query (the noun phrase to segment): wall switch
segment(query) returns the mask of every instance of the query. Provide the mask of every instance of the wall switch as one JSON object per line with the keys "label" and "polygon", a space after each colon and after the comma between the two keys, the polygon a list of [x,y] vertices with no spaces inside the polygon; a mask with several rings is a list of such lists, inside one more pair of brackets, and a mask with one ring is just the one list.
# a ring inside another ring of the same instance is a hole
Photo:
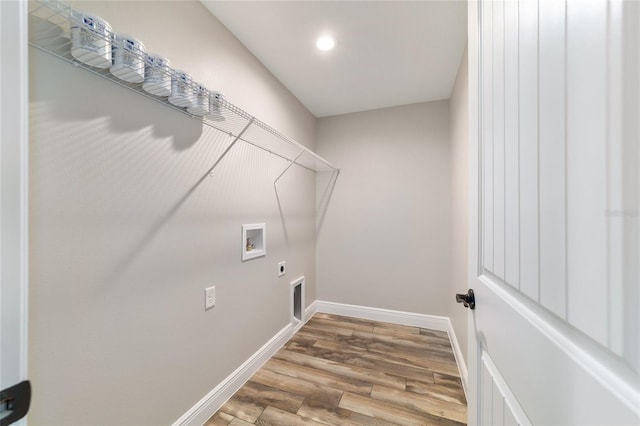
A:
{"label": "wall switch", "polygon": [[215,286],[211,286],[211,287],[205,289],[205,310],[209,310],[215,306]]}
{"label": "wall switch", "polygon": [[284,261],[278,263],[278,277],[281,277],[285,275],[286,273],[286,262]]}

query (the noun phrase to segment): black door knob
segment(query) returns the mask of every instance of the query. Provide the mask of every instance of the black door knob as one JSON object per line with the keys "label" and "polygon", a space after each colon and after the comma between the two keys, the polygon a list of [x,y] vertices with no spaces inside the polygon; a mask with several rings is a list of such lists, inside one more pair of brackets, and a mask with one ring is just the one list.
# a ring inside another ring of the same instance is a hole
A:
{"label": "black door knob", "polygon": [[456,302],[459,303],[463,303],[465,307],[466,307],[472,310],[475,308],[475,298],[473,289],[469,289],[467,293],[465,294],[456,294]]}

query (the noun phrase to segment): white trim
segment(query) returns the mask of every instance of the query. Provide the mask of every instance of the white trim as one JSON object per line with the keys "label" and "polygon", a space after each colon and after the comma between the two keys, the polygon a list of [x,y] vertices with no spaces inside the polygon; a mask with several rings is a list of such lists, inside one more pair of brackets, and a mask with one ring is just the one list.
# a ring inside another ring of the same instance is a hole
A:
{"label": "white trim", "polygon": [[23,378],[28,380],[29,338],[29,51],[27,27],[28,1],[20,0],[20,38],[18,42],[20,46],[20,66],[22,73],[20,80],[20,292],[22,304],[20,311],[21,319],[21,351],[20,368]]}
{"label": "white trim", "polygon": [[[301,276],[295,280],[290,283],[290,321],[293,328],[293,332],[294,334],[302,328],[306,322],[308,317],[306,314],[306,308],[302,308],[306,305],[305,282],[305,277]],[[301,287],[301,300],[300,313],[301,317],[298,321],[294,314],[295,304],[295,289],[299,284]]]}
{"label": "white trim", "polygon": [[447,331],[453,351],[454,355],[460,375],[461,380],[465,396],[467,396],[467,388],[468,372],[464,357],[451,320],[447,318],[448,323],[448,327]]}
{"label": "white trim", "polygon": [[604,361],[593,356],[597,353],[583,347],[561,330],[570,326],[556,319],[538,306],[523,302],[520,298],[516,298],[484,274],[477,278],[509,306],[516,311],[529,323],[551,342],[555,345],[593,377],[597,381],[608,390],[634,413],[640,417],[640,405],[638,405],[638,391],[629,383],[605,365]]}
{"label": "white trim", "polygon": [[[172,426],[202,425],[213,415],[294,335],[296,330],[302,327],[317,312],[348,316],[363,319],[386,322],[447,332],[451,343],[465,393],[467,392],[467,369],[450,319],[446,317],[345,304],[316,300],[305,308],[303,321],[294,329],[293,324],[287,325],[246,361],[213,389],[182,416],[174,422]],[[305,278],[301,277],[291,283],[292,287]]]}
{"label": "white trim", "polygon": [[[292,325],[290,324],[286,326],[257,351],[237,369],[221,382],[212,390],[177,420],[172,425],[177,426],[198,424],[202,425],[222,407],[272,356],[295,334]],[[316,312],[317,303],[314,300],[304,311],[304,320],[300,327],[310,319]]]}
{"label": "white trim", "polygon": [[305,310],[305,324],[317,311],[317,301],[313,301]]}
{"label": "white trim", "polygon": [[221,382],[183,415],[173,423],[173,426],[192,425],[202,425],[214,414],[280,349],[293,335],[293,329],[290,323],[288,324],[231,374]]}
{"label": "white trim", "polygon": [[[479,106],[481,85],[479,84],[480,74],[480,13],[481,2],[474,0],[469,0],[467,4],[468,93],[468,228],[468,257],[467,280],[468,288],[474,288],[479,269],[479,258],[480,202],[479,196],[480,190],[479,185],[481,181],[479,165],[480,117],[481,110]],[[481,423],[480,409],[478,389],[479,356],[478,351],[478,344],[475,333],[475,314],[467,313],[467,327],[468,331],[467,342],[468,367],[467,388],[467,423],[472,425]]]}
{"label": "white trim", "polygon": [[418,327],[447,332],[453,351],[459,372],[465,394],[467,394],[467,384],[468,372],[464,358],[456,335],[449,317],[439,316],[376,308],[322,301],[316,301],[317,309],[318,312],[347,316],[370,320],[388,322],[402,325]]}
{"label": "white trim", "polygon": [[20,83],[20,159],[21,163],[20,168],[20,240],[21,244],[20,255],[21,315],[22,319],[21,326],[21,373],[24,379],[28,379],[28,324],[29,312],[28,308],[29,258],[29,234],[28,230],[29,216],[28,198],[29,190],[29,96],[28,41],[28,1],[22,0],[20,4],[20,19],[21,28],[19,41],[20,47],[20,66],[22,70],[22,76]]}
{"label": "white trim", "polygon": [[[0,361],[0,368],[6,368],[11,374],[3,375],[3,388],[28,379],[28,202],[29,148],[28,125],[29,111],[28,80],[28,0],[6,2],[0,1],[0,20],[6,25],[0,24],[0,60],[3,64],[0,74],[0,90],[3,101],[0,105],[0,155],[2,187],[0,198],[0,231],[2,235],[2,245],[7,249],[3,255],[4,261],[0,263],[4,280],[0,284],[1,299],[6,309],[0,308],[4,316],[0,319],[2,326],[0,332],[6,345],[5,354],[9,356]],[[21,426],[26,424],[26,417],[16,423]]]}
{"label": "white trim", "polygon": [[517,399],[504,379],[499,370],[491,358],[488,352],[482,351],[481,359],[483,362],[485,367],[493,379],[493,382],[504,399],[504,403],[507,409],[509,409],[513,415],[518,425],[525,426],[531,426],[532,423],[520,405]]}
{"label": "white trim", "polygon": [[347,316],[376,321],[388,322],[403,325],[448,332],[449,328],[449,321],[447,317],[437,316],[377,308],[323,301],[317,301],[317,311],[324,313]]}
{"label": "white trim", "polygon": [[[266,256],[266,223],[255,223],[253,224],[242,224],[242,237],[241,246],[242,260],[243,262],[254,258]],[[247,245],[248,233],[251,231],[258,231],[259,238],[256,243],[259,246],[249,251],[247,249]]]}

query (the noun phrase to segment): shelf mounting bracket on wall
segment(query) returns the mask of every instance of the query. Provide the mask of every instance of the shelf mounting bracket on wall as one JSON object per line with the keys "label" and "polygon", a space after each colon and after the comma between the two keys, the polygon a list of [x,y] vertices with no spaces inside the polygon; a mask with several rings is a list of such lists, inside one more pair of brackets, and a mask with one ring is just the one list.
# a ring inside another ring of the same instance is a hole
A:
{"label": "shelf mounting bracket on wall", "polygon": [[[230,144],[219,157],[212,166],[209,170],[209,175],[211,176],[213,175],[213,171],[219,163],[227,154],[236,143],[242,136],[245,132],[252,124],[254,120],[253,121],[253,117],[233,140]],[[233,134],[230,133],[230,136],[233,137]]]}
{"label": "shelf mounting bracket on wall", "polygon": [[275,189],[277,183],[284,174],[290,169],[292,165],[296,164],[296,161],[304,154],[304,150],[303,150],[292,160],[290,160],[290,162],[287,166],[279,175],[274,181],[274,187]]}

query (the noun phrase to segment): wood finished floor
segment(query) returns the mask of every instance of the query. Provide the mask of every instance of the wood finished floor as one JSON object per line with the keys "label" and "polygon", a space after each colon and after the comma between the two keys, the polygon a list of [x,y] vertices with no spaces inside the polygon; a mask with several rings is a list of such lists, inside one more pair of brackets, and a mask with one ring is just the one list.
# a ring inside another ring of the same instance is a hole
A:
{"label": "wood finished floor", "polygon": [[466,423],[467,406],[453,353],[446,333],[419,328],[318,313],[223,406],[205,425],[210,426],[224,425],[237,426],[254,424],[263,426],[316,425],[457,425]]}

